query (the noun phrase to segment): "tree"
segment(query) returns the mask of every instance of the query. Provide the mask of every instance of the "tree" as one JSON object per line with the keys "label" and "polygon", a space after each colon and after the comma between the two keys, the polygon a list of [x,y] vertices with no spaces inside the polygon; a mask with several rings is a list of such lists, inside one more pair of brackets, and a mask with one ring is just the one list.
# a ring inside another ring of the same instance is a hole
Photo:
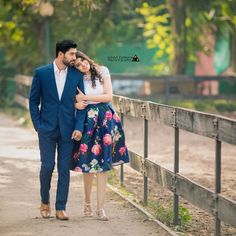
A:
{"label": "tree", "polygon": [[[13,70],[9,69],[14,67],[17,72],[28,74],[32,74],[34,67],[40,64],[43,64],[45,56],[44,43],[45,19],[39,14],[40,0],[16,0],[10,1],[0,0],[0,45],[4,52],[5,56],[5,72]],[[81,20],[79,14],[83,14],[83,12],[99,11],[99,5],[105,4],[106,0],[89,1],[69,0],[67,1],[52,1],[55,9],[55,14],[51,17],[52,37],[53,44],[59,39],[67,37],[72,39],[76,33],[79,23],[83,22],[80,26],[81,30],[86,33],[85,23],[86,19]]]}
{"label": "tree", "polygon": [[202,51],[209,54],[209,49],[207,46],[207,39],[206,34],[210,33],[215,35],[223,31],[223,29],[227,28],[232,32],[235,28],[235,15],[236,0],[217,0],[213,1],[207,0],[187,0],[164,0],[155,5],[150,5],[146,2],[138,10],[144,17],[144,35],[148,38],[147,42],[150,47],[158,47],[157,58],[163,57],[164,54],[168,60],[155,67],[157,73],[163,72],[165,73],[182,74],[186,73],[186,63],[196,61],[196,51]]}
{"label": "tree", "polygon": [[[1,64],[0,71],[1,69],[0,78],[0,100],[1,104],[6,104],[8,85],[10,82],[9,77],[13,77],[17,73],[32,75],[34,68],[44,63],[45,54],[44,53],[44,41],[45,19],[39,14],[40,0],[14,0],[10,1],[6,0],[0,0],[0,58]],[[55,17],[51,18],[51,23],[54,30],[52,35],[53,43],[60,38],[70,37],[74,36],[74,32],[76,32],[77,26],[81,21],[78,15],[82,12],[95,10],[95,3],[100,4],[106,1],[86,1],[87,4],[82,6],[78,5],[79,3],[84,4],[85,1],[73,0],[68,0],[66,1],[52,1],[56,10],[55,11]],[[70,19],[75,18],[75,24],[73,24],[73,30],[68,34],[68,27],[73,21],[67,22],[68,17]],[[82,26],[86,24],[84,19]],[[85,31],[86,31],[85,27],[80,27]],[[64,11],[67,8],[68,10],[65,14]]]}
{"label": "tree", "polygon": [[[51,44],[55,45],[56,41],[63,38],[71,38],[78,42],[79,49],[84,51],[93,57],[96,57],[96,49],[112,43],[116,44],[130,39],[143,40],[141,29],[136,26],[138,22],[136,18],[138,14],[133,10],[142,4],[141,0],[120,1],[104,0],[74,0],[60,1],[50,0],[54,7],[54,15],[50,17],[51,33]],[[10,71],[9,66],[15,68],[17,73],[32,74],[35,67],[44,63],[44,42],[45,20],[39,13],[40,0],[18,0],[8,1],[0,0],[0,33],[0,47],[5,51],[5,64],[6,68],[5,72]],[[51,53],[54,58],[54,46]]]}

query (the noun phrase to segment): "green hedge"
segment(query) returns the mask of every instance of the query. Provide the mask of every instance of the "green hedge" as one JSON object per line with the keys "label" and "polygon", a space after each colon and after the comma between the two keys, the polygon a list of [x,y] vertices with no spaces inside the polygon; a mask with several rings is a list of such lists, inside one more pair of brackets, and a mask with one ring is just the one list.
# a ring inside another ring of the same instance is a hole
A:
{"label": "green hedge", "polygon": [[169,102],[169,105],[186,108],[200,111],[214,113],[231,112],[235,112],[236,110],[236,100],[214,99],[216,100],[204,99],[202,100],[173,100]]}

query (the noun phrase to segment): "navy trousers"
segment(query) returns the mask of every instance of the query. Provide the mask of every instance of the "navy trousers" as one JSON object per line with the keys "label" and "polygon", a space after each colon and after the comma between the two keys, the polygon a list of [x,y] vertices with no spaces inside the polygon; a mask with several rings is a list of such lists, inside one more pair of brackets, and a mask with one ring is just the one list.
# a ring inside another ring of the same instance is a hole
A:
{"label": "navy trousers", "polygon": [[50,202],[50,195],[51,179],[52,175],[55,165],[55,155],[57,149],[57,161],[58,177],[57,186],[56,201],[55,206],[56,210],[65,210],[68,197],[69,190],[70,174],[70,161],[73,148],[73,141],[63,141],[61,138],[59,127],[53,134],[49,136],[39,132],[38,137],[39,135],[39,144],[41,161],[40,178],[40,189],[41,199],[42,203],[47,204]]}

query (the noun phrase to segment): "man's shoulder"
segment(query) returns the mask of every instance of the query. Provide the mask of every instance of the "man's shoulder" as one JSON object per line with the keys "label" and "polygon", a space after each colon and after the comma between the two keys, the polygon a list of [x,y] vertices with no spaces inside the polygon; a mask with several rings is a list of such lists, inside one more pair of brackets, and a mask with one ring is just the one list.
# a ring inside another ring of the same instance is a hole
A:
{"label": "man's shoulder", "polygon": [[46,65],[40,66],[35,69],[36,72],[40,72],[47,71],[49,69],[53,68],[53,64],[48,64]]}
{"label": "man's shoulder", "polygon": [[69,67],[69,69],[73,75],[78,76],[76,77],[82,78],[83,74],[83,73],[73,67]]}

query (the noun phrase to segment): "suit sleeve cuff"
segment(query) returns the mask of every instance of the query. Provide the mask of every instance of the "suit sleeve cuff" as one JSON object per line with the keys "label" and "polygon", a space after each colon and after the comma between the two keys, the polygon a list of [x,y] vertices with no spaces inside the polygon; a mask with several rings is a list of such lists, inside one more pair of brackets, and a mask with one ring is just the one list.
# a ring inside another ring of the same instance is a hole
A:
{"label": "suit sleeve cuff", "polygon": [[75,130],[77,130],[81,132],[82,133],[83,133],[85,121],[86,115],[86,109],[82,109],[84,110],[77,110],[76,113],[76,121]]}

